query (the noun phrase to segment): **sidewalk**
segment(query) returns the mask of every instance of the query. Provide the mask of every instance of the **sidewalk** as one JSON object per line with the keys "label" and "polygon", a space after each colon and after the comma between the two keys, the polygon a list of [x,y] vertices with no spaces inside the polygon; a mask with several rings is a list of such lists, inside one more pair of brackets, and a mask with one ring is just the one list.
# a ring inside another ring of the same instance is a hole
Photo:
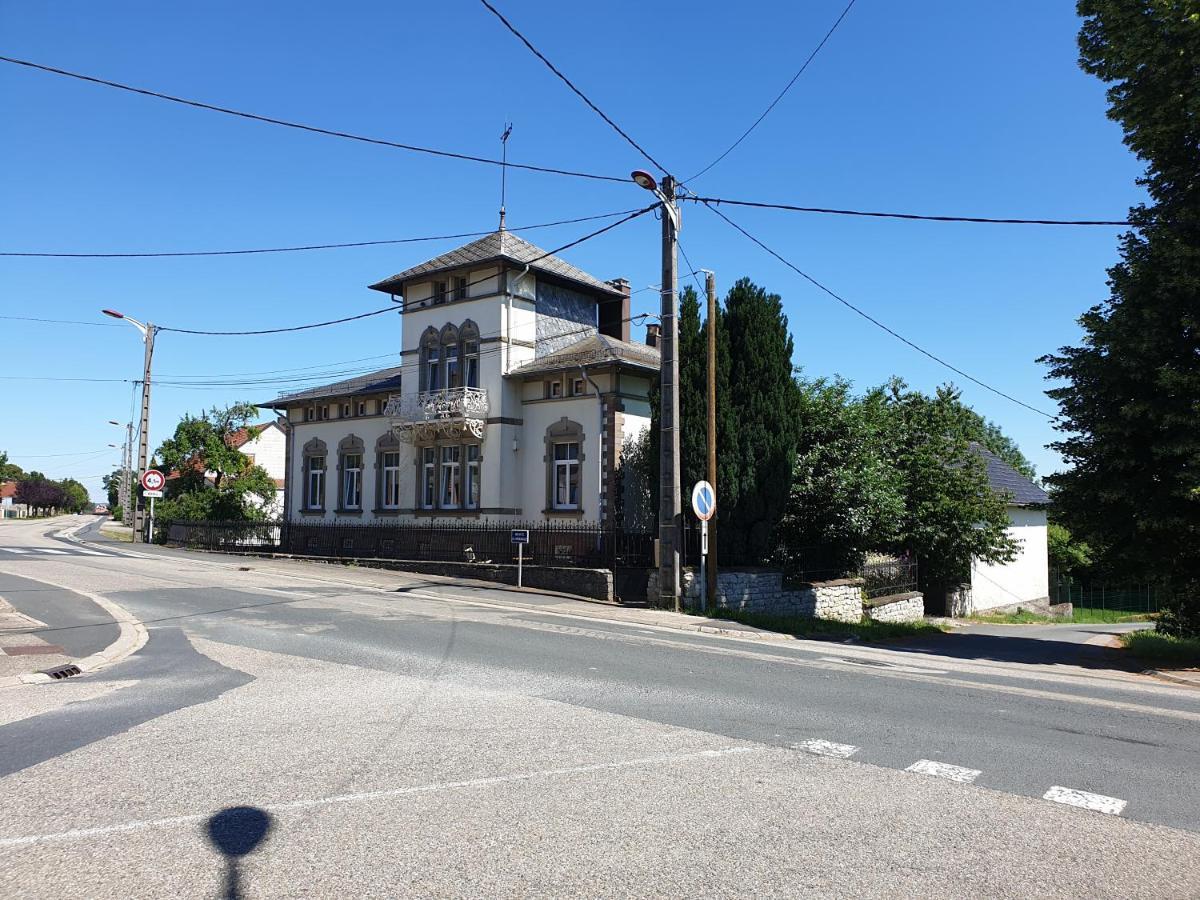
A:
{"label": "sidewalk", "polygon": [[28,675],[49,668],[69,663],[71,659],[63,647],[52,644],[35,634],[28,633],[45,627],[45,623],[17,611],[4,598],[0,596],[0,677]]}

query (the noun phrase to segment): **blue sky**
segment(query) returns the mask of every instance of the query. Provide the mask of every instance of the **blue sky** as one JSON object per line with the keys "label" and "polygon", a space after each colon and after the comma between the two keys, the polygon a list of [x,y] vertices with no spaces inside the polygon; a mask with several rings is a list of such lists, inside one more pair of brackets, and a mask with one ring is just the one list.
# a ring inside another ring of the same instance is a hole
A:
{"label": "blue sky", "polygon": [[[1105,114],[1104,86],[1077,69],[1073,5],[1031,0],[986,5],[937,0],[901,4],[859,0],[822,53],[755,133],[692,187],[699,194],[820,206],[988,216],[1120,219],[1141,196],[1134,182],[1141,168]],[[439,3],[1,4],[0,53],[275,117],[470,154],[495,156],[505,119],[514,123],[509,160],[618,175],[647,164],[473,0]],[[496,168],[358,144],[199,111],[1,64],[0,249],[66,252],[217,249],[399,238],[489,230],[497,221],[499,178]],[[1117,259],[1118,229],[947,225],[725,209],[731,217],[806,271],[911,339],[1006,393],[1053,412],[1037,356],[1079,339],[1078,314],[1106,296],[1105,269]],[[575,4],[507,0],[497,5],[608,114],[681,178],[703,167],[741,133],[790,78],[844,7],[844,0],[791,3],[622,2]],[[110,306],[166,326],[218,330],[269,328],[353,315],[383,305],[366,285],[464,241],[244,257],[148,260],[0,259],[0,314],[109,323],[97,310]],[[99,477],[116,465],[121,434],[105,421],[130,417],[129,383],[15,380],[11,376],[136,379],[142,350],[133,328],[51,325],[0,319],[0,448],[23,467],[81,479],[99,497]],[[701,208],[688,204],[680,241],[694,265],[716,270],[720,291],[745,275],[783,296],[799,363],[809,375],[842,374],[863,389],[898,374],[921,390],[954,380],[970,404],[1013,436],[1042,473],[1059,468],[1049,421],[955,376],[837,304]],[[320,366],[339,371],[386,365],[399,346],[399,320],[389,315],[316,331],[264,337],[220,338],[159,334],[156,377],[221,375]],[[641,207],[648,198],[638,187],[513,171],[507,185],[510,226]],[[625,276],[638,290],[658,281],[658,224],[647,216],[563,255],[600,278]],[[151,440],[157,446],[184,413],[237,400],[265,400],[291,384],[155,388]],[[528,232],[524,237],[549,250],[596,227],[586,223]],[[650,311],[657,297],[646,289],[635,295],[635,312]]]}

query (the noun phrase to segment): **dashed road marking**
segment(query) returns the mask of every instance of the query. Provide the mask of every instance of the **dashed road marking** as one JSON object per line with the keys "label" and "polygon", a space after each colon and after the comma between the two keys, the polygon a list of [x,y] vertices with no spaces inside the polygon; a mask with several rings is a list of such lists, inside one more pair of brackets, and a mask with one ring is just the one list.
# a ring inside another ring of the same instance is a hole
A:
{"label": "dashed road marking", "polygon": [[817,739],[812,739],[800,742],[794,745],[795,749],[817,755],[842,759],[848,758],[857,752],[860,748],[853,745],[843,744]]}
{"label": "dashed road marking", "polygon": [[18,548],[0,547],[0,551],[2,551],[17,554],[22,554],[26,553],[31,552],[28,548]]}
{"label": "dashed road marking", "polygon": [[922,759],[907,767],[906,771],[938,777],[964,784],[971,784],[980,775],[982,771],[926,759]]}
{"label": "dashed road marking", "polygon": [[41,553],[56,554],[67,555],[69,551],[51,548],[46,548],[36,548],[35,552]]}
{"label": "dashed road marking", "polygon": [[1121,799],[1060,786],[1053,786],[1043,795],[1043,799],[1071,806],[1095,811],[1112,815],[1120,815],[1126,806],[1127,801]]}

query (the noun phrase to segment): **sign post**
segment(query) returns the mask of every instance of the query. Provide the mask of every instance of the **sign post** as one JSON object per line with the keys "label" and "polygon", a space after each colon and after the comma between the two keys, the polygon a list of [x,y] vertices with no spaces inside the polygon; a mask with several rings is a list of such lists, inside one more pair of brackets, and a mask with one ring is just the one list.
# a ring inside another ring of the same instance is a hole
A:
{"label": "sign post", "polygon": [[714,487],[707,481],[701,480],[695,484],[692,493],[692,508],[701,525],[701,572],[702,578],[701,611],[706,612],[710,602],[715,602],[715,597],[709,599],[707,587],[708,521],[716,512],[716,496]]}
{"label": "sign post", "polygon": [[140,479],[143,490],[143,497],[148,498],[150,502],[149,509],[148,529],[144,540],[148,543],[153,542],[154,512],[154,500],[163,496],[163,489],[166,479],[161,471],[150,469],[143,472]]}
{"label": "sign post", "polygon": [[528,529],[513,529],[511,532],[511,542],[517,546],[518,550],[517,588],[523,587],[523,548],[529,541],[530,533]]}

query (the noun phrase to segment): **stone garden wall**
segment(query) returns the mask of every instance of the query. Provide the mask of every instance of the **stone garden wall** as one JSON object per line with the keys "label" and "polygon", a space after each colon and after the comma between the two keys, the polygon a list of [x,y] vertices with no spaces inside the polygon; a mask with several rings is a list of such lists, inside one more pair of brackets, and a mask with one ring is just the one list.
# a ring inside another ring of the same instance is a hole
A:
{"label": "stone garden wall", "polygon": [[[769,570],[720,571],[718,575],[717,605],[732,610],[762,615],[827,619],[852,623],[860,622],[863,614],[862,580],[855,578],[784,586],[782,572]],[[699,604],[701,589],[699,574],[694,569],[685,569],[682,574],[682,594],[687,605],[693,608]],[[658,603],[658,574],[656,569],[650,576],[647,593],[649,602]]]}

